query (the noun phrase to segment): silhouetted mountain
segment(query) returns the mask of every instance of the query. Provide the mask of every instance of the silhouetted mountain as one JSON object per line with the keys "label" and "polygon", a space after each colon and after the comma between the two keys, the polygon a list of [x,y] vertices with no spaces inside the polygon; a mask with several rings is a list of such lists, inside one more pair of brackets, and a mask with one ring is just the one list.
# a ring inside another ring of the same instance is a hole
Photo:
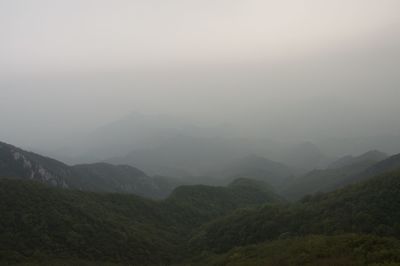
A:
{"label": "silhouetted mountain", "polygon": [[44,157],[34,153],[25,151],[5,143],[0,143],[0,177],[19,178],[39,181],[57,187],[70,188],[88,191],[109,192],[130,193],[150,197],[158,198],[167,196],[178,184],[177,180],[150,177],[140,170],[131,166],[123,165],[114,165],[102,163],[70,166],[50,158]]}

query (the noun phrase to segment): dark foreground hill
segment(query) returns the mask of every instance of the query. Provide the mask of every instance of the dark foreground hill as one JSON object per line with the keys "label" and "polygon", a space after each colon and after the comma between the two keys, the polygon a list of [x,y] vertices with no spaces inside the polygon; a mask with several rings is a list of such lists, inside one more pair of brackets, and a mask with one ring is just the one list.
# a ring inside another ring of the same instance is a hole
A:
{"label": "dark foreground hill", "polygon": [[134,195],[116,194],[103,194],[54,188],[34,181],[0,179],[0,263],[34,262],[41,263],[48,261],[67,261],[82,260],[90,262],[99,262],[121,263],[127,265],[163,265],[179,259],[180,253],[192,231],[200,225],[241,207],[247,207],[276,201],[280,198],[269,191],[267,186],[258,182],[253,185],[251,180],[238,180],[227,187],[189,186],[177,188],[167,200],[159,201],[145,199]]}
{"label": "dark foreground hill", "polygon": [[400,172],[395,172],[382,175],[365,182],[326,194],[321,194],[304,198],[302,202],[280,206],[268,205],[260,209],[240,210],[228,216],[221,218],[202,228],[191,241],[193,251],[208,250],[214,252],[224,252],[234,247],[239,246],[258,243],[269,240],[275,240],[280,238],[297,237],[313,234],[334,235],[345,233],[354,233],[371,234],[400,238]]}
{"label": "dark foreground hill", "polygon": [[329,236],[317,235],[270,241],[259,244],[235,248],[223,254],[203,254],[181,265],[192,266],[201,266],[205,265],[214,266],[311,266],[350,266],[381,265],[392,266],[399,265],[400,261],[400,241],[396,239],[369,235],[346,234],[346,235]]}
{"label": "dark foreground hill", "polygon": [[35,180],[56,187],[69,188],[87,191],[104,192],[127,193],[139,195],[152,198],[161,198],[165,197],[180,183],[176,180],[159,177],[155,178],[147,176],[144,172],[131,166],[123,165],[114,165],[103,163],[70,166],[56,160],[23,150],[8,144],[0,142],[0,177],[17,178]]}
{"label": "dark foreground hill", "polygon": [[263,183],[246,179],[238,179],[227,187],[187,186],[177,188],[168,199],[160,201],[151,200],[132,195],[120,194],[103,194],[54,188],[32,181],[2,179],[0,183],[0,263],[10,264],[23,262],[27,265],[39,265],[50,262],[54,265],[170,265],[186,262],[182,265],[376,265],[373,263],[400,263],[399,252],[400,224],[400,173],[396,172],[376,177],[368,181],[329,193],[304,198],[302,202],[289,204],[282,201]]}

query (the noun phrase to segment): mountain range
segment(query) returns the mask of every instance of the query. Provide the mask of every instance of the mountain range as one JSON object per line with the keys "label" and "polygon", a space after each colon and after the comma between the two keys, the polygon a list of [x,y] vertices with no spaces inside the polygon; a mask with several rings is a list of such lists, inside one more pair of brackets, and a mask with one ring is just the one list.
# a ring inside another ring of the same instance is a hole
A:
{"label": "mountain range", "polygon": [[155,199],[165,198],[171,193],[173,189],[181,185],[197,184],[216,185],[226,185],[238,178],[250,178],[265,182],[275,189],[281,196],[295,201],[306,195],[330,191],[365,179],[378,174],[397,169],[400,164],[398,155],[389,157],[385,154],[378,151],[372,151],[356,156],[345,156],[333,162],[324,169],[314,170],[301,174],[297,170],[283,164],[258,155],[249,155],[229,162],[204,176],[195,176],[187,175],[183,177],[150,176],[143,171],[127,164],[119,165],[104,163],[81,164],[70,166],[59,161],[30,152],[5,143],[0,143],[0,177],[12,177],[35,180],[57,187],[76,189],[84,191],[128,193]]}
{"label": "mountain range", "polygon": [[272,192],[268,186],[262,183],[244,179],[236,180],[227,187],[193,186],[183,186],[175,189],[167,199],[160,201],[151,200],[133,195],[85,192],[69,189],[54,188],[31,180],[16,180],[2,178],[0,182],[0,248],[1,252],[0,263],[12,263],[26,262],[51,265],[65,264],[92,265],[101,265],[102,262],[126,265],[166,265],[184,256],[181,252],[184,248],[188,237],[194,229],[207,222],[224,215],[237,208],[249,207],[271,202],[282,202],[281,198]]}
{"label": "mountain range", "polygon": [[124,194],[84,192],[73,189],[58,188],[30,180],[13,178],[0,178],[0,248],[1,252],[0,263],[30,265],[73,265],[283,265],[368,265],[376,263],[400,264],[400,226],[400,205],[400,172],[389,172],[335,191],[306,197],[296,203],[288,203],[275,193],[271,187],[264,182],[241,178],[224,187],[217,187],[201,185],[177,187],[166,200],[152,200],[133,195]]}
{"label": "mountain range", "polygon": [[[374,175],[368,175],[365,171],[372,171],[380,162],[384,162],[387,160],[392,160],[393,158],[389,157],[385,154],[378,151],[370,151],[358,156],[346,156],[339,159],[330,164],[326,169],[314,170],[307,173],[292,180],[281,192],[283,194],[289,199],[296,200],[308,194],[312,194],[331,191],[336,189],[356,182],[366,178],[368,176],[370,177]],[[396,169],[387,167],[385,171],[375,172],[376,174],[385,172]]]}
{"label": "mountain range", "polygon": [[171,178],[168,179],[160,177],[150,177],[142,171],[134,167],[126,165],[114,165],[103,163],[85,164],[70,166],[56,160],[23,150],[5,143],[0,143],[0,177],[19,178],[39,181],[43,183],[58,187],[90,191],[128,193],[154,198],[161,198],[165,197],[178,185],[178,181]]}
{"label": "mountain range", "polygon": [[219,167],[253,154],[268,158],[274,161],[282,162],[298,172],[304,172],[325,166],[331,161],[331,156],[326,155],[318,146],[310,142],[292,142],[276,141],[264,138],[250,138],[242,136],[229,125],[205,125],[199,126],[175,117],[156,115],[148,115],[137,113],[133,113],[116,121],[104,125],[84,135],[72,137],[58,148],[46,152],[36,149],[39,153],[44,154],[70,164],[102,162],[130,165],[139,168],[151,175],[183,177],[194,176],[203,176]]}

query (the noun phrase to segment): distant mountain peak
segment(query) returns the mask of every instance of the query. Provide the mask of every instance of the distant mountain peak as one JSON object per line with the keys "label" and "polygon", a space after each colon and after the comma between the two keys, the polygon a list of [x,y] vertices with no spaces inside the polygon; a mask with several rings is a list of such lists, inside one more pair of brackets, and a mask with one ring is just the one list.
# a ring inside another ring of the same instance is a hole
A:
{"label": "distant mountain peak", "polygon": [[235,178],[247,178],[252,179],[261,180],[267,183],[278,190],[282,184],[286,182],[293,177],[292,170],[284,164],[270,160],[262,156],[255,154],[250,154],[242,158],[235,160],[215,174],[232,179]]}
{"label": "distant mountain peak", "polygon": [[376,163],[385,159],[389,156],[388,155],[384,153],[377,150],[371,150],[369,151],[364,153],[358,156],[347,155],[335,161],[328,166],[328,169],[333,169],[340,168],[354,164],[361,163],[368,161],[370,161]]}

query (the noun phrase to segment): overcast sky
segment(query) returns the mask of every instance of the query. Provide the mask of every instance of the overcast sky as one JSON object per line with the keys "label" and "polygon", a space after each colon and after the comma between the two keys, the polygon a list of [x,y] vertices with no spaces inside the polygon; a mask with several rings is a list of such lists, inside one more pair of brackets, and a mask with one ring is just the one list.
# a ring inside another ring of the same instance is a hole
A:
{"label": "overcast sky", "polygon": [[274,138],[285,137],[304,139],[323,137],[358,135],[399,134],[400,62],[400,0],[177,0],[0,0],[0,139],[11,142],[36,145],[50,140],[54,141],[101,125],[135,111],[155,114],[160,113],[183,117],[196,123],[229,123],[237,125],[246,134],[266,135]]}

